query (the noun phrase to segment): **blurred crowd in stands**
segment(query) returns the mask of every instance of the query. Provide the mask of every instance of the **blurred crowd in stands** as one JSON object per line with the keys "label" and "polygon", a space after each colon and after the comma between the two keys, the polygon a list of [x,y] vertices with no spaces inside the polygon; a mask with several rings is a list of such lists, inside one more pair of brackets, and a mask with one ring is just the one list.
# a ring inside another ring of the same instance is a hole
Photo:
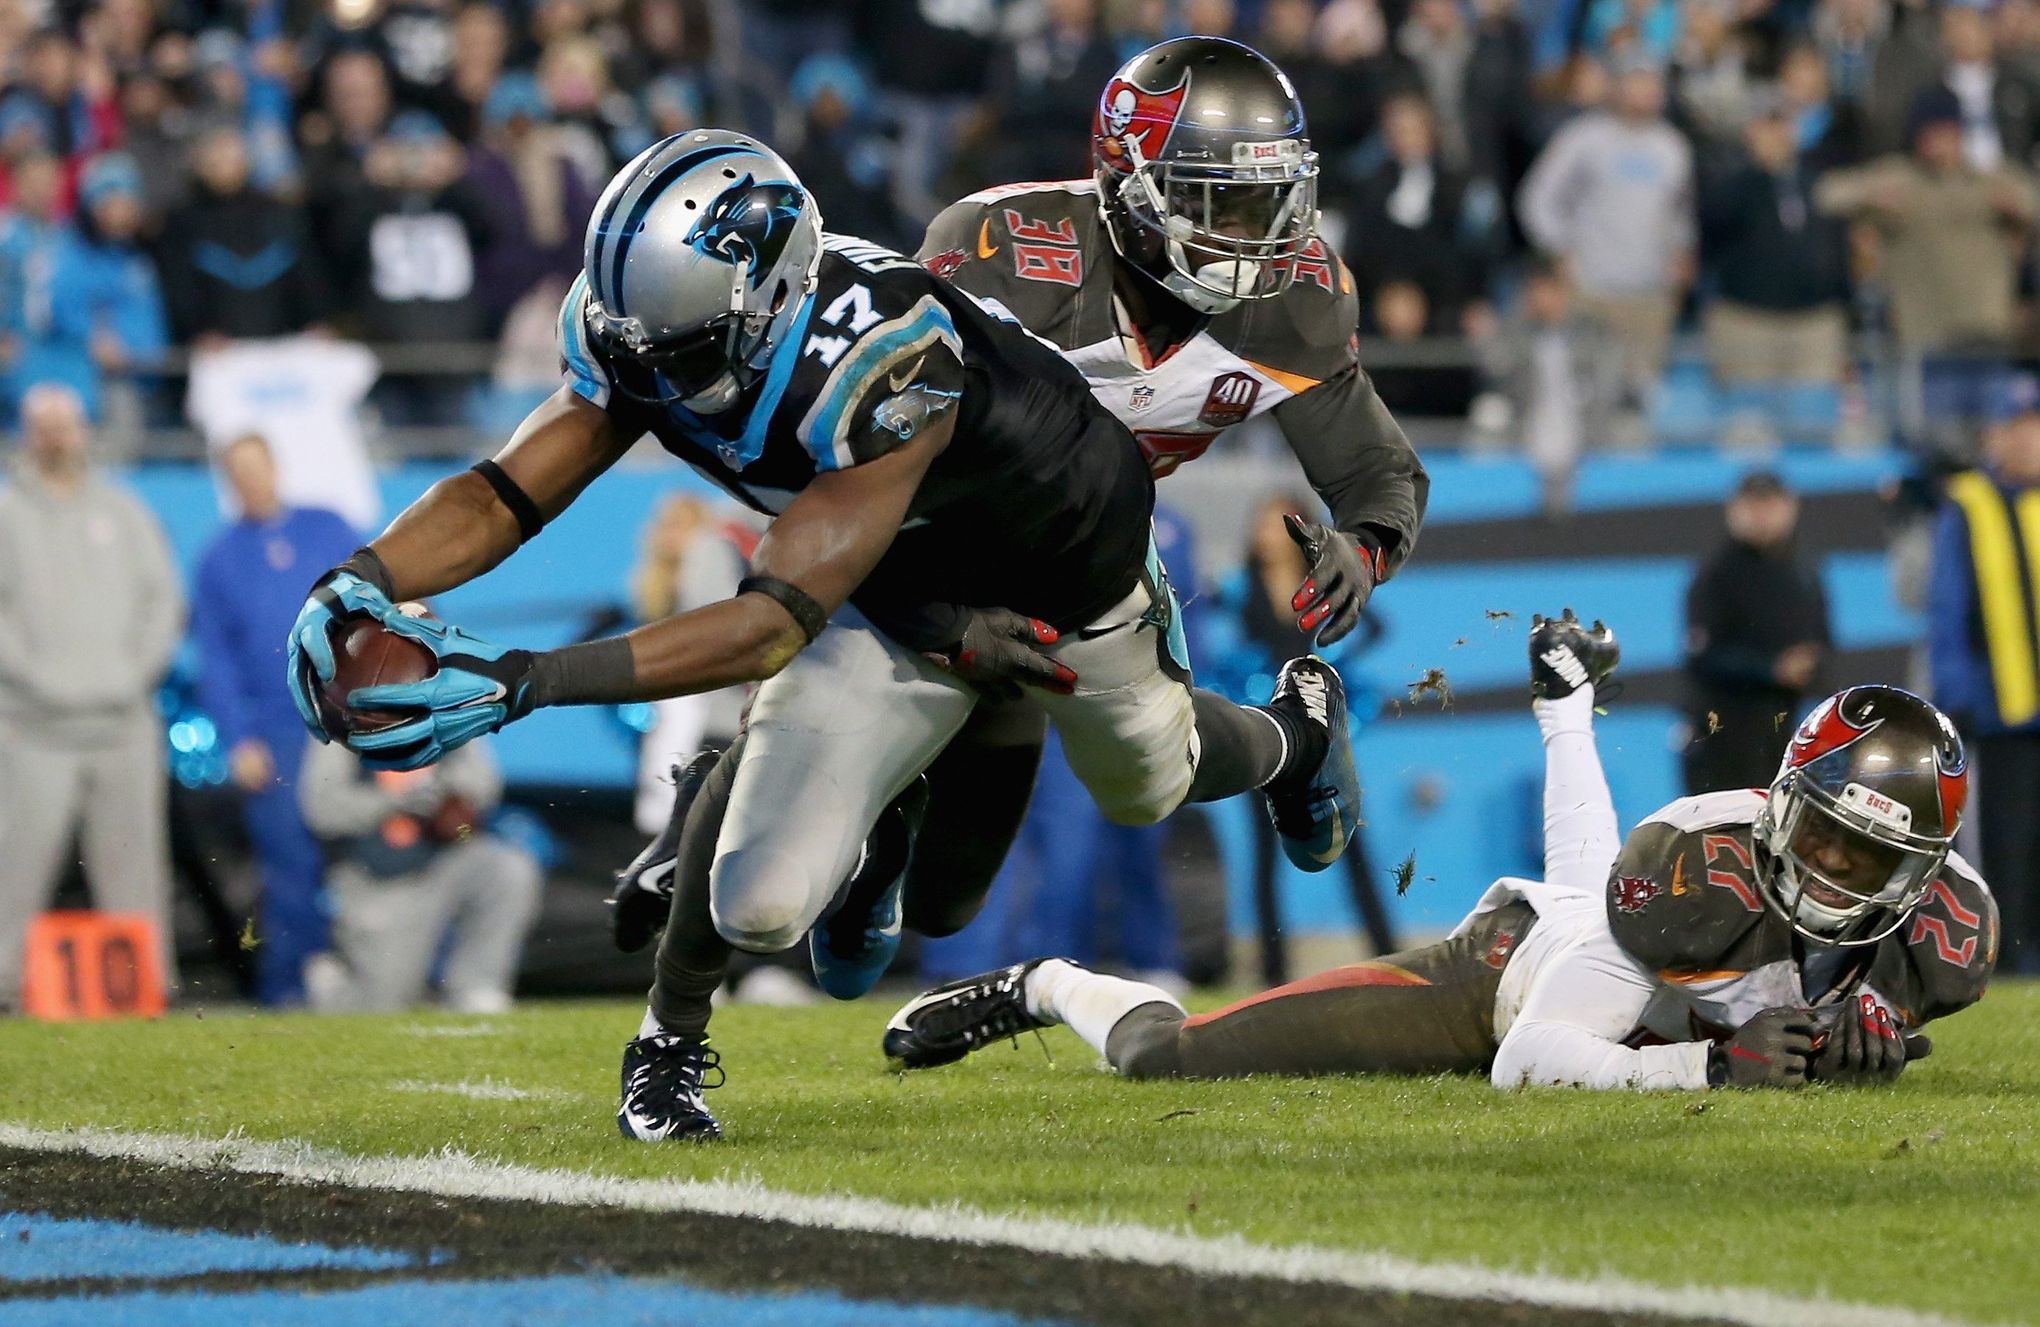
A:
{"label": "blurred crowd in stands", "polygon": [[[1729,393],[1787,383],[1819,388],[1837,430],[1862,413],[1853,332],[1885,333],[1914,369],[1894,391],[1911,433],[1976,420],[1998,386],[1997,364],[2031,342],[2033,151],[2040,134],[2040,5],[2030,0],[790,0],[10,0],[0,7],[0,329],[10,418],[25,384],[60,377],[100,416],[103,380],[140,382],[140,416],[161,422],[179,406],[143,372],[170,352],[303,334],[348,336],[386,349],[376,405],[398,425],[473,421],[460,372],[405,379],[403,345],[491,344],[498,385],[549,382],[551,320],[593,198],[615,166],[665,132],[707,122],[754,131],[785,150],[837,228],[912,250],[923,222],[948,200],[992,182],[1085,175],[1094,99],[1119,61],[1158,38],[1188,31],[1238,36],[1284,65],[1301,91],[1322,163],[1327,230],[1353,266],[1387,401],[1407,416],[1473,417],[1480,434],[1524,440],[1559,485],[1582,438],[1622,437],[1643,427],[1676,328],[1701,336],[1713,385]],[[1444,355],[1396,353],[1433,337],[1459,342]]]}

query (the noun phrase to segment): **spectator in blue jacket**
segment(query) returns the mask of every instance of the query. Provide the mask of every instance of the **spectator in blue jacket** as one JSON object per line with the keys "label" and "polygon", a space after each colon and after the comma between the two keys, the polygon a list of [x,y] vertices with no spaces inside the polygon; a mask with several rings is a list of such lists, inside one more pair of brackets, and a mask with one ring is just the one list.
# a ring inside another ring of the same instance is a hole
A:
{"label": "spectator in blue jacket", "polygon": [[206,548],[198,569],[192,624],[201,664],[200,696],[229,755],[230,777],[244,795],[244,813],[262,875],[258,930],[258,994],[265,1005],[290,1005],[304,1002],[302,971],[305,960],[329,947],[320,850],[301,817],[296,787],[308,735],[285,686],[284,644],[308,584],[325,568],[345,559],[362,539],[333,512],[282,506],[271,449],[260,435],[247,435],[225,446],[216,463],[241,512]]}
{"label": "spectator in blue jacket", "polygon": [[0,216],[0,366],[4,366],[4,376],[0,376],[0,396],[4,396],[4,418],[14,417],[21,396],[34,380],[21,373],[29,344],[47,336],[51,312],[49,287],[57,250],[68,229],[61,215],[63,180],[61,162],[48,152],[37,150],[16,159],[12,167],[13,195],[9,207]]}
{"label": "spectator in blue jacket", "polygon": [[2025,975],[2040,974],[2040,785],[2040,647],[2032,614],[2040,594],[2040,381],[2022,376],[2009,386],[1986,437],[1985,467],[1952,476],[1935,530],[1929,601],[1929,659],[1934,702],[1954,719],[1977,766],[1977,806],[1973,817],[1980,834],[1982,866],[2000,905],[2006,966]]}
{"label": "spectator in blue jacket", "polygon": [[154,263],[137,242],[143,218],[141,174],[133,159],[119,152],[100,155],[87,166],[80,181],[78,219],[57,244],[49,283],[49,321],[46,333],[25,345],[21,369],[24,381],[58,381],[75,389],[95,418],[101,413],[103,376],[123,375],[146,367],[160,358],[170,344],[165,307]]}

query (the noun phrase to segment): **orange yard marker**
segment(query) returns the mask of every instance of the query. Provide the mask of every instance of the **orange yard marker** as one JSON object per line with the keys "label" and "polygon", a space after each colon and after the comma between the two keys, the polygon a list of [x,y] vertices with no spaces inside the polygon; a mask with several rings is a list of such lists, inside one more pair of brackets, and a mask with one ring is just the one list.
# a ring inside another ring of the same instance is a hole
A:
{"label": "orange yard marker", "polygon": [[167,1005],[156,924],[146,914],[54,909],[43,913],[31,923],[26,942],[22,1008],[29,1017],[52,1020],[88,1020],[161,1015]]}

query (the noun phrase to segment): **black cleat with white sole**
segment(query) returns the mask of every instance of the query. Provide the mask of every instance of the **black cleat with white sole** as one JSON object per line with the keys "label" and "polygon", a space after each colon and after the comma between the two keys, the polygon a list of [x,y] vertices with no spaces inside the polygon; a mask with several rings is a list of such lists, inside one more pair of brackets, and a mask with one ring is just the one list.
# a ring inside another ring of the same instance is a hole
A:
{"label": "black cleat with white sole", "polygon": [[954,1062],[984,1045],[1017,1037],[1020,1033],[1051,1026],[1027,1011],[1024,981],[1030,972],[1048,959],[1037,959],[937,987],[908,1002],[891,1018],[883,1035],[884,1054],[899,1066],[910,1069],[930,1068]]}
{"label": "black cleat with white sole", "polygon": [[1570,607],[1556,620],[1534,614],[1529,641],[1531,690],[1534,699],[1556,700],[1572,694],[1583,686],[1602,688],[1615,671],[1620,659],[1620,647],[1611,629],[1598,619],[1589,626],[1583,625]]}
{"label": "black cleat with white sole", "polygon": [[1361,790],[1352,749],[1343,684],[1336,670],[1322,658],[1308,655],[1290,660],[1280,672],[1268,709],[1284,711],[1297,725],[1321,735],[1323,755],[1315,766],[1286,774],[1262,789],[1280,844],[1291,863],[1305,872],[1321,872],[1341,858],[1358,826]]}
{"label": "black cleat with white sole", "polygon": [[719,1123],[704,1103],[703,1092],[723,1085],[724,1077],[717,1054],[703,1038],[654,1033],[627,1042],[622,1063],[620,1107],[617,1118],[620,1131],[627,1138],[648,1143],[667,1141],[711,1141],[722,1137]]}

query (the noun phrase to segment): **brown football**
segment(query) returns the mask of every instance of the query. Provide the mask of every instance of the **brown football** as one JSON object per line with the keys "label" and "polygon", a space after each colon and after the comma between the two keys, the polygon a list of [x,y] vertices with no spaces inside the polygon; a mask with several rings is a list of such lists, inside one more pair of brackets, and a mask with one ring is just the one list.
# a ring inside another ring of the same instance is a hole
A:
{"label": "brown football", "polygon": [[377,685],[410,683],[424,680],[436,672],[436,661],[430,650],[415,641],[388,630],[373,618],[359,617],[344,623],[334,634],[335,676],[321,688],[322,706],[340,729],[355,733],[375,732],[415,716],[393,711],[356,710],[346,700],[355,690]]}

